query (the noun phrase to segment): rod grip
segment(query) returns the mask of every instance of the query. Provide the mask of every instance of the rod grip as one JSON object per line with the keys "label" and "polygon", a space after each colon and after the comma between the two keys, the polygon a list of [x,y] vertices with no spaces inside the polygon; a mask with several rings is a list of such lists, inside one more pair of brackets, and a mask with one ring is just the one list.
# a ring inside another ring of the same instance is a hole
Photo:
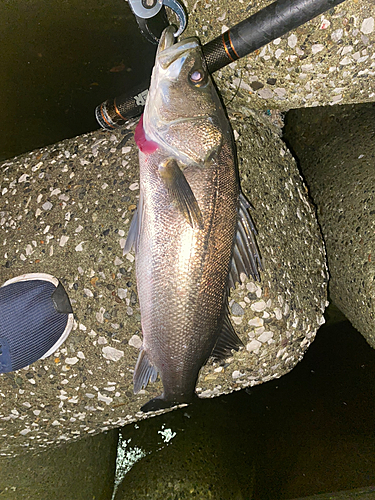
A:
{"label": "rod grip", "polygon": [[345,0],[277,0],[243,21],[239,23],[229,30],[203,46],[203,52],[210,72],[214,72],[232,62],[247,55],[305,23],[324,12],[343,2]]}
{"label": "rod grip", "polygon": [[127,120],[140,115],[143,111],[148,93],[149,79],[126,93],[112,99],[108,99],[96,107],[95,112],[95,116],[100,126],[105,129],[110,130],[121,127]]}

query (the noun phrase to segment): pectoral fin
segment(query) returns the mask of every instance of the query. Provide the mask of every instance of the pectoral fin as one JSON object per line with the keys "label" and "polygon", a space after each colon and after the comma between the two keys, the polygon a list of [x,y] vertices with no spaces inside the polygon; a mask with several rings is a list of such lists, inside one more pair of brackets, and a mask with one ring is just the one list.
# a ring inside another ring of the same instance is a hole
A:
{"label": "pectoral fin", "polygon": [[128,234],[125,244],[123,252],[124,255],[128,253],[133,249],[136,253],[137,251],[139,236],[141,229],[142,222],[143,204],[143,196],[141,191],[138,205],[133,215]]}
{"label": "pectoral fin", "polygon": [[192,190],[183,173],[174,159],[169,159],[159,166],[159,173],[164,182],[172,201],[180,212],[185,218],[192,228],[197,227],[203,230],[203,218],[199,206]]}
{"label": "pectoral fin", "polygon": [[258,281],[260,281],[259,271],[262,267],[260,256],[257,244],[255,239],[256,231],[249,212],[251,206],[242,193],[240,195],[240,204],[238,214],[238,222],[234,245],[229,278],[229,287],[234,289],[236,282],[241,282],[240,276],[243,272],[247,277],[251,276]]}

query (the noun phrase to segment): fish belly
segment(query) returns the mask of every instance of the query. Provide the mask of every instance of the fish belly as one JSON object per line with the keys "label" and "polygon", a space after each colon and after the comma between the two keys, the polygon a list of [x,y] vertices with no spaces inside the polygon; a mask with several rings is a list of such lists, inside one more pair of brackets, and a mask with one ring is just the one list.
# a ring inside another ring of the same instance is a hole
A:
{"label": "fish belly", "polygon": [[231,147],[224,145],[216,161],[212,160],[210,165],[189,167],[184,168],[184,174],[196,198],[203,217],[204,228],[193,228],[175,207],[158,172],[158,166],[164,159],[162,150],[148,155],[140,153],[141,177],[140,181],[143,198],[142,219],[137,252],[137,282],[141,311],[143,338],[143,347],[151,364],[155,366],[160,375],[164,389],[163,399],[184,402],[191,401],[200,368],[210,355],[221,330],[229,267],[237,219],[237,210],[239,189]]}

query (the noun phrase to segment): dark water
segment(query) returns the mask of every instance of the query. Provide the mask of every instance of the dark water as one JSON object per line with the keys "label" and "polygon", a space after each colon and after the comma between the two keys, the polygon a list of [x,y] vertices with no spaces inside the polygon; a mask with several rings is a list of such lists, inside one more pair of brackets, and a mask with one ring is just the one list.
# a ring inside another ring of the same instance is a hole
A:
{"label": "dark water", "polygon": [[[207,400],[178,411],[123,429],[124,438],[132,438],[132,445],[152,454],[147,460],[168,478],[170,474],[170,462],[183,461],[186,453],[205,457],[204,463],[199,465],[202,481],[209,477],[212,481],[213,498],[238,498],[260,500],[290,499],[320,493],[352,489],[375,484],[375,401],[374,396],[375,354],[362,337],[331,305],[326,318],[335,313],[339,322],[323,326],[304,358],[293,371],[278,380],[212,400]],[[163,426],[176,433],[169,446],[168,452],[156,452],[162,441],[158,432]],[[141,477],[144,468],[148,471],[150,464],[142,464],[142,458],[126,476],[125,485],[134,485],[134,477]],[[222,476],[226,471],[227,496],[220,496],[214,479]],[[252,496],[245,494],[250,484],[254,484]],[[234,496],[239,488],[243,496]],[[185,463],[185,474],[190,467]]]}
{"label": "dark water", "polygon": [[156,47],[147,42],[141,35],[128,5],[124,0],[63,0],[58,2],[43,0],[38,0],[31,2],[2,2],[0,15],[1,31],[0,76],[1,115],[0,138],[0,159],[8,158],[27,151],[90,131],[98,128],[94,115],[95,107],[107,98],[122,94],[126,89],[130,89],[149,75],[153,64]]}
{"label": "dark water", "polygon": [[[126,491],[126,484],[134,488],[142,477],[144,485],[155,470],[161,477],[173,477],[172,469],[190,478],[198,488],[200,483],[215,492],[226,488],[226,498],[252,498],[258,500],[295,498],[321,492],[344,490],[375,484],[375,400],[373,387],[375,378],[375,353],[343,317],[338,316],[323,327],[301,363],[289,374],[276,381],[228,396],[201,402],[186,409],[124,428],[122,436],[125,441],[131,440],[128,449],[140,450],[144,457],[129,470],[119,491]],[[108,97],[118,95],[144,79],[152,67],[155,48],[143,40],[126,3],[120,0],[107,0],[46,2],[42,0],[28,3],[2,2],[2,50],[0,56],[0,94],[2,98],[2,121],[0,139],[0,158],[6,158],[98,128],[93,114],[95,107]],[[167,429],[176,434],[168,439]],[[331,307],[327,315],[336,313]]]}

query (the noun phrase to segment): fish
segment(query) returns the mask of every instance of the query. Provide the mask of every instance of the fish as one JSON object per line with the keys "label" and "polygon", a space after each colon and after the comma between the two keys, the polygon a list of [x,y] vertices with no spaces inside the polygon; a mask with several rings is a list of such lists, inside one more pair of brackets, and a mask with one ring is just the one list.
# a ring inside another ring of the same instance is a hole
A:
{"label": "fish", "polygon": [[193,36],[175,42],[174,29],[171,25],[163,31],[158,47],[144,111],[135,131],[135,140],[139,148],[140,186],[139,202],[130,226],[123,253],[135,250],[136,281],[140,307],[143,340],[133,377],[135,395],[160,375],[164,392],[141,407],[143,412],[154,411],[193,401],[199,372],[209,358],[223,359],[243,345],[230,322],[228,300],[229,289],[240,281],[241,273],[260,281],[261,260],[255,237],[255,229],[248,209],[252,207],[241,192],[233,133],[224,108],[207,68],[199,40]]}

